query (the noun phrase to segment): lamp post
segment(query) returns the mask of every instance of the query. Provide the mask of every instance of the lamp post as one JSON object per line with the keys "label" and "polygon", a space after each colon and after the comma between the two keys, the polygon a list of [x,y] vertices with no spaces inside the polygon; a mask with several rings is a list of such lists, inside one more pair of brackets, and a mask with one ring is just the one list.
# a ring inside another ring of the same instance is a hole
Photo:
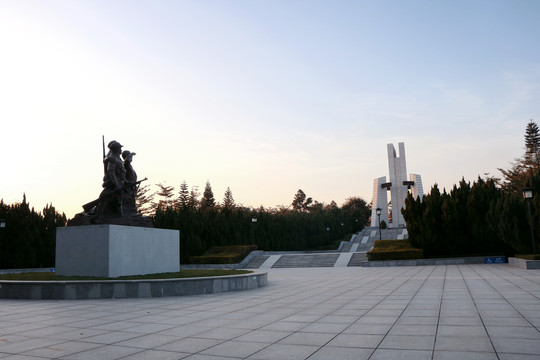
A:
{"label": "lamp post", "polygon": [[[1,258],[1,237],[3,229],[4,227],[5,229],[6,223],[5,219],[0,219],[0,260]],[[1,267],[1,263],[0,261],[0,265]]]}
{"label": "lamp post", "polygon": [[327,244],[331,243],[330,242],[330,227],[328,226],[326,227],[327,237]]}
{"label": "lamp post", "polygon": [[253,215],[251,220],[253,225],[253,244],[255,244],[255,237],[256,229],[257,217],[254,215]]}
{"label": "lamp post", "polygon": [[527,201],[530,226],[531,236],[533,251],[533,255],[536,255],[536,249],[534,235],[534,231],[531,212],[530,202],[533,196],[533,193],[532,188],[527,187],[522,190],[524,199]]}
{"label": "lamp post", "polygon": [[381,212],[381,208],[378,207],[376,210],[376,213],[378,217],[379,236],[379,240],[383,239],[381,237],[380,218]]}

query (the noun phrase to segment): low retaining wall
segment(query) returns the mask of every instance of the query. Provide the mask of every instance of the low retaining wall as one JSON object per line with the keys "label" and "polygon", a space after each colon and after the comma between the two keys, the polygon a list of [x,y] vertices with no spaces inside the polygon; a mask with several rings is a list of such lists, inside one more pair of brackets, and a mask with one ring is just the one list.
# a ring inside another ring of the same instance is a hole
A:
{"label": "low retaining wall", "polygon": [[174,279],[136,280],[71,281],[12,281],[4,280],[0,281],[0,299],[33,299],[37,300],[46,299],[70,300],[81,299],[108,299],[131,298],[149,298],[171,296],[196,295],[255,289],[267,286],[267,272],[257,272],[248,274],[213,277]]}
{"label": "low retaining wall", "polygon": [[400,266],[417,266],[440,265],[449,265],[472,264],[485,264],[485,257],[466,257],[464,258],[450,258],[428,259],[397,260],[375,261],[370,261],[362,262],[362,267],[377,267]]}
{"label": "low retaining wall", "polygon": [[243,269],[253,258],[263,254],[263,251],[259,250],[254,250],[249,253],[240,263],[230,264],[181,264],[180,266],[181,270],[188,270],[209,269]]}
{"label": "low retaining wall", "polygon": [[519,258],[509,257],[508,262],[510,265],[524,269],[540,269],[540,260],[528,260]]}

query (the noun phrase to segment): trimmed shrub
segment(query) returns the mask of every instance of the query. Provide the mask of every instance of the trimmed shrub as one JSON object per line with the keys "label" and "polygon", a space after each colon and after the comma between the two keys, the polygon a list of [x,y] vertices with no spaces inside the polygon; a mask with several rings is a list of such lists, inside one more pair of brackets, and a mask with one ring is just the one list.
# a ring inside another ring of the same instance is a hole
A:
{"label": "trimmed shrub", "polygon": [[374,249],[372,250],[378,250],[376,251],[383,250],[383,249],[388,251],[395,250],[409,249],[413,247],[412,246],[409,240],[405,239],[406,240],[375,240],[374,245]]}
{"label": "trimmed shrub", "polygon": [[516,254],[515,257],[527,260],[540,260],[540,254],[535,255],[531,254]]}
{"label": "trimmed shrub", "polygon": [[201,256],[194,256],[190,257],[190,263],[195,264],[232,264],[239,263],[252,251],[257,250],[257,245],[237,245],[235,246],[219,246],[211,247],[206,253]]}
{"label": "trimmed shrub", "polygon": [[387,251],[371,251],[367,253],[368,262],[369,261],[396,260],[404,260],[419,259],[423,259],[423,250],[419,249],[415,249],[411,248],[412,249],[406,249]]}
{"label": "trimmed shrub", "polygon": [[374,244],[374,248],[369,252],[367,254],[368,261],[393,260],[423,259],[423,250],[414,248],[411,245],[409,240],[376,240]]}

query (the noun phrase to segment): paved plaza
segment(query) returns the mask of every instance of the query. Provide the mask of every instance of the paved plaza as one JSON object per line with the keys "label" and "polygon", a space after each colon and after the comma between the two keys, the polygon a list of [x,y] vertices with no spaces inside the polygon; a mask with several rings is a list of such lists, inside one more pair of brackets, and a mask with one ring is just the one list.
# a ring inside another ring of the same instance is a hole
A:
{"label": "paved plaza", "polygon": [[28,300],[0,300],[0,359],[188,359],[192,360],[243,359],[327,359],[332,360],[421,359],[540,359],[540,270],[522,270],[505,264],[495,265],[463,265],[371,268],[351,267],[344,268],[268,269],[268,287],[253,290],[207,295],[145,299],[32,301]]}

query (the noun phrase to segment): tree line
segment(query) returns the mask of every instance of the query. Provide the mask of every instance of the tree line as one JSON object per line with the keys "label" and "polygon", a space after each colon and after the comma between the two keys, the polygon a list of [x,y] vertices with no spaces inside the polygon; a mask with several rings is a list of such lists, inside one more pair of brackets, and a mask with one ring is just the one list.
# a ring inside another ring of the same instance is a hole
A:
{"label": "tree line", "polygon": [[484,179],[479,177],[472,185],[463,179],[448,192],[444,188],[441,192],[437,185],[433,185],[430,192],[421,199],[408,196],[403,213],[412,245],[423,249],[426,257],[433,257],[480,254],[500,254],[513,255],[517,253],[526,254],[533,253],[533,249],[527,203],[522,194],[523,188],[532,188],[534,196],[530,201],[533,229],[537,254],[539,241],[540,227],[540,132],[536,123],[531,120],[526,127],[525,138],[525,152],[523,156],[514,160],[509,169],[500,169],[503,178],[488,177]]}
{"label": "tree line", "polygon": [[231,191],[228,187],[220,204],[215,200],[210,183],[206,183],[202,196],[195,190],[188,191],[188,187],[185,181],[181,184],[178,196],[174,198],[174,188],[170,186],[159,192],[160,200],[155,204],[154,225],[159,228],[178,229],[181,235],[181,261],[187,263],[191,256],[200,255],[212,246],[237,245],[256,245],[260,249],[271,251],[289,251],[322,249],[326,247],[336,249],[336,243],[346,235],[361,230],[368,221],[370,214],[370,206],[360,197],[349,197],[340,208],[334,201],[327,205],[308,198],[300,188],[289,207],[269,208],[260,207],[256,208],[236,205]]}
{"label": "tree line", "polygon": [[4,219],[6,224],[5,228],[0,229],[0,268],[22,268],[55,267],[55,262],[56,228],[65,226],[67,221],[65,214],[59,214],[52,205],[48,205],[40,212],[36,212],[33,207],[31,209],[24,194],[22,202],[9,205],[0,200],[0,219]]}
{"label": "tree line", "polygon": [[[191,256],[201,255],[213,245],[257,245],[259,249],[270,250],[299,250],[320,249],[326,246],[335,249],[338,241],[346,235],[361,230],[367,222],[370,215],[370,206],[360,197],[349,197],[340,208],[333,200],[329,205],[308,199],[302,190],[298,190],[290,206],[277,208],[254,208],[236,204],[231,191],[228,187],[221,203],[215,200],[210,183],[206,183],[202,197],[195,186],[190,191],[185,181],[180,184],[178,195],[173,186],[158,185],[159,191],[153,195],[142,190],[143,202],[138,198],[139,205],[147,215],[152,217],[155,227],[180,230],[181,238],[181,263],[188,263]],[[24,194],[22,202],[9,205],[0,200],[0,219],[4,219],[7,225],[0,232],[0,268],[19,268],[54,267],[55,260],[56,228],[66,226],[67,219],[64,213],[59,213],[52,204],[47,206],[40,212],[30,207]]]}

